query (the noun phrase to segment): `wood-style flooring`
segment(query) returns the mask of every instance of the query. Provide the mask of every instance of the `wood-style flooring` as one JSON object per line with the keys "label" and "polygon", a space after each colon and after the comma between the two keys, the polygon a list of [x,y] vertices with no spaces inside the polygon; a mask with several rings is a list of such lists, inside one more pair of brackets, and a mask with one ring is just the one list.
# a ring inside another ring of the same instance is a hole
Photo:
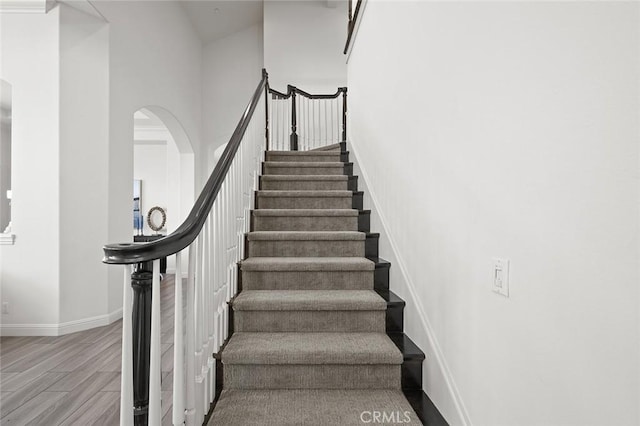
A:
{"label": "wood-style flooring", "polygon": [[[122,324],[121,320],[107,326],[57,337],[0,337],[0,425],[119,425],[121,349],[121,330]],[[171,423],[173,350],[174,276],[166,275],[161,285],[162,327],[162,373],[163,425]]]}

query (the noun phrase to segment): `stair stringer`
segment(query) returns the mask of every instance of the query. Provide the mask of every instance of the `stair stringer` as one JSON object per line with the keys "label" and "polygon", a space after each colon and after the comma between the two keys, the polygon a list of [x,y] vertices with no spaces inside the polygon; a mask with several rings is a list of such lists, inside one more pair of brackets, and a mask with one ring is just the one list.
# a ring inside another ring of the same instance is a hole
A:
{"label": "stair stringer", "polygon": [[[390,279],[390,290],[405,300],[406,304],[404,318],[405,332],[425,353],[428,361],[423,363],[423,387],[431,400],[434,393],[426,391],[445,386],[449,395],[449,401],[437,399],[433,401],[449,423],[471,426],[472,422],[441,348],[423,305],[417,296],[416,287],[398,250],[393,235],[390,231],[386,220],[379,206],[374,188],[369,185],[370,180],[366,169],[360,164],[357,146],[350,139],[347,143],[348,149],[352,155],[353,175],[359,175],[360,190],[364,193],[365,203],[371,210],[371,227],[380,232],[380,255],[398,267],[391,270],[393,275]],[[457,418],[451,418],[454,414]]]}

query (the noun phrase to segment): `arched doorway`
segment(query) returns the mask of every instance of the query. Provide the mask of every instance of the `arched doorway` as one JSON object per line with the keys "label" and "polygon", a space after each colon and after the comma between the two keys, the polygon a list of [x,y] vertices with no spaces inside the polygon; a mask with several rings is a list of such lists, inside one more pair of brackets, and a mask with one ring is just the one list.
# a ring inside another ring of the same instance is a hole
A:
{"label": "arched doorway", "polygon": [[[134,197],[138,194],[138,200],[134,203],[133,222],[135,235],[167,235],[174,231],[187,216],[194,202],[195,178],[194,154],[190,141],[181,125],[173,115],[163,108],[155,106],[149,106],[140,109],[134,113]],[[155,207],[159,207],[166,213],[166,222],[163,228],[155,232],[149,225],[146,215]],[[175,270],[175,259],[169,258],[166,271],[170,273]],[[134,210],[138,206],[138,213]]]}

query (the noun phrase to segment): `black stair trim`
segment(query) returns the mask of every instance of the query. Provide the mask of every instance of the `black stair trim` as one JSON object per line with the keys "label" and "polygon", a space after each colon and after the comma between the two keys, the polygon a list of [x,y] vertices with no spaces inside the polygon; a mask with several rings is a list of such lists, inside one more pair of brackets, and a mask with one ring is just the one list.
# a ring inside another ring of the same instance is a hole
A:
{"label": "black stair trim", "polygon": [[403,390],[413,389],[420,390],[423,388],[423,379],[422,368],[425,357],[424,353],[420,349],[405,333],[386,333],[403,354],[403,362],[401,366],[401,385]]}
{"label": "black stair trim", "polygon": [[427,426],[449,426],[449,425],[437,408],[423,390],[402,390],[405,396],[423,424]]}
{"label": "black stair trim", "polygon": [[344,175],[351,176],[353,176],[353,162],[344,162]]}
{"label": "black stair trim", "polygon": [[379,251],[379,241],[380,233],[375,233],[369,232],[366,234],[365,247],[365,257],[369,258],[374,257],[378,257]]}
{"label": "black stair trim", "polygon": [[390,338],[403,354],[404,361],[411,361],[413,360],[424,361],[426,357],[424,353],[406,334],[402,333],[387,333]]}
{"label": "black stair trim", "polygon": [[390,269],[391,265],[390,262],[376,256],[366,256],[367,258],[375,263],[374,278],[374,290],[378,290],[389,291]]}
{"label": "black stair trim", "polygon": [[346,189],[353,191],[358,191],[358,176],[356,175],[352,175],[348,177],[348,188]]}
{"label": "black stair trim", "polygon": [[386,315],[386,333],[403,333],[404,309],[406,305],[405,301],[392,292],[387,290],[374,290],[387,302]]}
{"label": "black stair trim", "polygon": [[363,232],[370,232],[370,224],[371,210],[359,210],[358,223],[358,231]]}
{"label": "black stair trim", "polygon": [[352,202],[352,208],[355,209],[359,210],[363,210],[363,203],[364,195],[363,191],[353,191]]}

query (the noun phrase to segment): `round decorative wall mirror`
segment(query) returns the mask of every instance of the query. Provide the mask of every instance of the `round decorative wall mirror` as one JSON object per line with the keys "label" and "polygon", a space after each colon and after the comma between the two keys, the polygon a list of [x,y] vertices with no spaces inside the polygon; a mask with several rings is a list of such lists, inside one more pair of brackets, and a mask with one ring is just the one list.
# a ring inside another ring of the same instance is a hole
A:
{"label": "round decorative wall mirror", "polygon": [[166,221],[166,213],[164,209],[158,206],[153,206],[148,212],[147,217],[147,221],[149,228],[156,232],[157,232],[164,228]]}

